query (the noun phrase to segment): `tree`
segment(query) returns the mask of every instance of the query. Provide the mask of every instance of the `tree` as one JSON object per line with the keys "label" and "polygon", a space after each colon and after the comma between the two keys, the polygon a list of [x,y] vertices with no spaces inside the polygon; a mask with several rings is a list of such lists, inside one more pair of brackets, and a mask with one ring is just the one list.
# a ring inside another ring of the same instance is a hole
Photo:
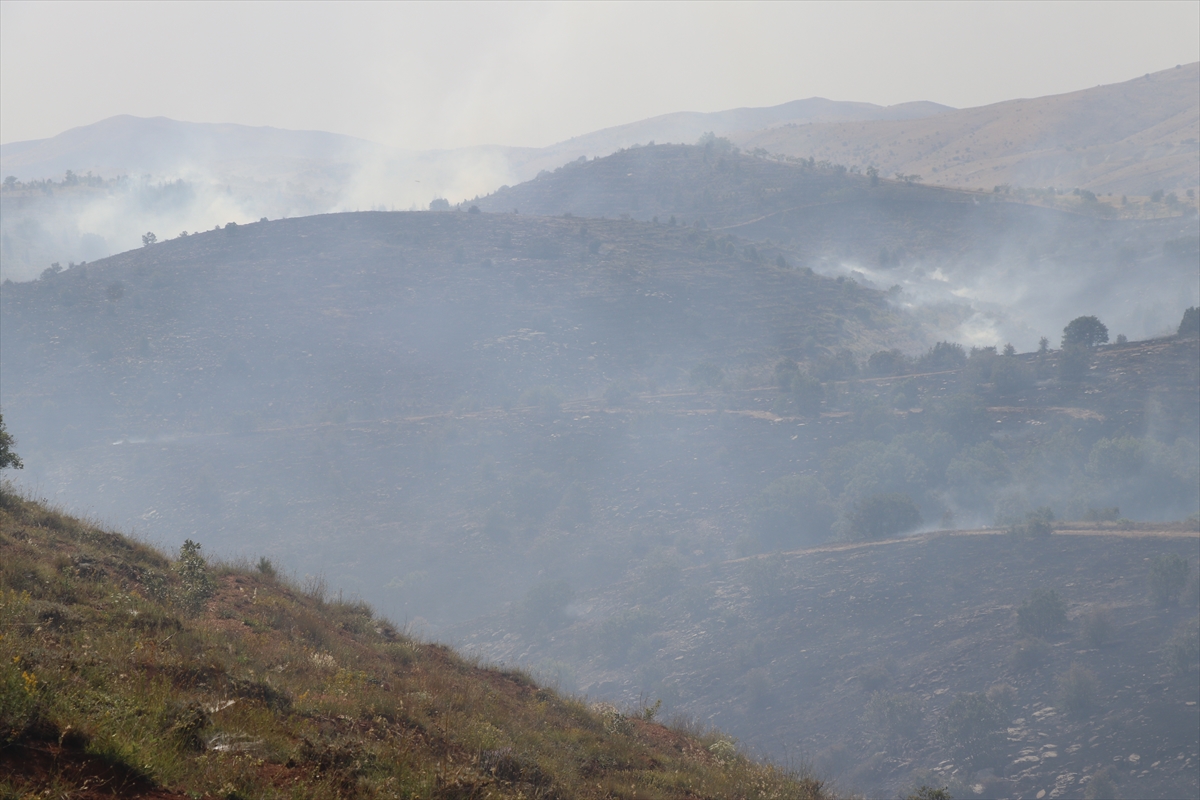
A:
{"label": "tree", "polygon": [[891,376],[901,374],[906,370],[907,359],[900,350],[892,349],[893,350],[878,351],[870,356],[867,363],[867,370],[870,374],[880,376]]}
{"label": "tree", "polygon": [[1200,336],[1200,309],[1194,306],[1185,310],[1183,317],[1177,329],[1177,334],[1181,337],[1195,337]]}
{"label": "tree", "polygon": [[967,355],[961,344],[942,341],[937,343],[926,353],[918,359],[917,365],[918,371],[942,371],[960,368],[967,362]]}
{"label": "tree", "polygon": [[148,232],[141,237],[143,246],[149,246],[154,244],[158,241],[156,235],[152,232]]}
{"label": "tree", "polygon": [[10,433],[8,433],[4,425],[2,414],[0,414],[0,471],[7,468],[18,469],[23,469],[23,463],[17,453],[12,449],[15,444],[15,440]]}
{"label": "tree", "polygon": [[1107,343],[1109,339],[1107,327],[1095,316],[1081,316],[1073,320],[1064,328],[1062,342],[1063,348],[1073,345],[1079,345],[1091,347],[1101,344]]}

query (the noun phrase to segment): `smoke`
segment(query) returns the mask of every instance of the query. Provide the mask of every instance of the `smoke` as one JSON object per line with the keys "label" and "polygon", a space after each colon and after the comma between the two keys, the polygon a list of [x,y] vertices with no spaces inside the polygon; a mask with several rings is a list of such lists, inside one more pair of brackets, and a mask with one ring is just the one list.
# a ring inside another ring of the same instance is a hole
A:
{"label": "smoke", "polygon": [[[890,290],[893,305],[920,318],[932,340],[956,341],[968,346],[1001,346],[1011,342],[1020,352],[1034,351],[1043,335],[1056,347],[1064,325],[1078,316],[1095,315],[1107,325],[1111,339],[1122,333],[1134,341],[1172,333],[1185,309],[1200,303],[1200,276],[1193,265],[1165,256],[1160,242],[1135,262],[1103,253],[1095,257],[1028,256],[1004,251],[988,261],[977,257],[932,261],[916,260],[886,267],[868,266],[856,261],[841,261],[824,269],[827,273],[847,275],[875,288]],[[1192,218],[1179,233],[1196,236],[1197,222]],[[1012,250],[1023,239],[1019,234],[1011,237]]]}

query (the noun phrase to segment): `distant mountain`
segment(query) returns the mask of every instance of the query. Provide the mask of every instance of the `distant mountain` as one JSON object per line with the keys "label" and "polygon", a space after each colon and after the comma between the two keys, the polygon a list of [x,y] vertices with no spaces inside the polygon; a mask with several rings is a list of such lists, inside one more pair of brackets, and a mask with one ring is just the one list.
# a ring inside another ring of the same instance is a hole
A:
{"label": "distant mountain", "polygon": [[875,166],[884,174],[917,174],[924,183],[989,190],[998,185],[1083,188],[1094,192],[1145,196],[1153,192],[1194,189],[1200,184],[1200,63],[1193,63],[1123,82],[1060,95],[1010,101],[919,118],[780,125],[767,130],[731,135],[744,148],[762,148],[770,152],[851,165]]}
{"label": "distant mountain", "polygon": [[483,146],[446,151],[403,151],[358,138],[319,131],[298,131],[244,125],[183,122],[162,117],[148,118],[120,115],[66,131],[51,138],[0,145],[0,172],[23,181],[60,178],[68,169],[80,174],[90,171],[100,174],[151,174],[157,178],[181,177],[198,170],[248,177],[279,177],[337,165],[352,167],[382,162],[458,160],[466,156],[503,156],[513,164],[515,180],[527,180],[546,167],[552,168],[580,156],[604,156],[620,148],[651,141],[693,143],[706,131],[719,135],[760,130],[783,123],[798,123],[918,119],[954,110],[936,103],[916,102],[887,107],[870,104],[811,98],[765,108],[743,108],[711,113],[677,112],[589,133],[543,148]]}
{"label": "distant mountain", "polygon": [[404,154],[366,140],[321,131],[299,131],[241,125],[184,122],[162,117],[148,118],[120,115],[85,126],[74,128],[47,139],[0,145],[0,172],[23,181],[60,178],[68,169],[80,174],[90,171],[107,176],[149,174],[159,179],[185,177],[194,172],[225,173],[247,177],[295,175],[315,167],[326,171],[331,165],[353,166],[370,159],[393,158]]}

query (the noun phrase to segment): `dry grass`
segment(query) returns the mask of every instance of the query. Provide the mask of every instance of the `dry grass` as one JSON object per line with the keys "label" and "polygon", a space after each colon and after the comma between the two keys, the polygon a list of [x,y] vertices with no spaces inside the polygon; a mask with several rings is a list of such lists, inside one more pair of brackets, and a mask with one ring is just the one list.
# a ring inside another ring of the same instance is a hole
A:
{"label": "dry grass", "polygon": [[57,796],[304,798],[365,797],[489,798],[819,798],[821,783],[746,759],[715,732],[683,729],[587,705],[538,686],[526,674],[483,668],[440,646],[406,637],[364,604],[329,596],[323,585],[298,586],[259,566],[209,565],[214,591],[198,609],[172,561],[148,546],[84,523],[5,490],[0,495],[0,770],[0,796],[27,797],[49,789]]}

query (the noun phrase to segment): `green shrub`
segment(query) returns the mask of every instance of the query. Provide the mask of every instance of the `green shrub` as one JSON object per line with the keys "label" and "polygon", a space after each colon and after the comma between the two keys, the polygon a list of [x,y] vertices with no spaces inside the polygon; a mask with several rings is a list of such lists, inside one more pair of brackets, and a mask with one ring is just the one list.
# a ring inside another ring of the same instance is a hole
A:
{"label": "green shrub", "polygon": [[1188,560],[1174,554],[1164,554],[1156,557],[1151,564],[1149,578],[1149,587],[1151,598],[1158,607],[1165,607],[1176,604],[1185,585],[1190,571]]}
{"label": "green shrub", "polygon": [[1018,608],[1018,628],[1025,636],[1044,637],[1056,633],[1066,624],[1066,602],[1052,589],[1038,589]]}
{"label": "green shrub", "polygon": [[1003,709],[995,702],[989,699],[982,693],[964,693],[957,695],[941,716],[938,725],[938,732],[942,742],[956,757],[965,760],[974,768],[991,763],[1000,749],[1005,744],[1007,719]]}
{"label": "green shrub", "polygon": [[188,538],[180,548],[180,557],[174,568],[180,578],[180,603],[187,612],[194,614],[200,612],[207,601],[215,593],[216,583],[208,571],[207,563],[201,554],[201,546]]}
{"label": "green shrub", "polygon": [[1059,678],[1059,704],[1069,715],[1078,718],[1085,717],[1095,708],[1098,701],[1099,685],[1097,678],[1091,671],[1078,664],[1073,664],[1067,673]]}

